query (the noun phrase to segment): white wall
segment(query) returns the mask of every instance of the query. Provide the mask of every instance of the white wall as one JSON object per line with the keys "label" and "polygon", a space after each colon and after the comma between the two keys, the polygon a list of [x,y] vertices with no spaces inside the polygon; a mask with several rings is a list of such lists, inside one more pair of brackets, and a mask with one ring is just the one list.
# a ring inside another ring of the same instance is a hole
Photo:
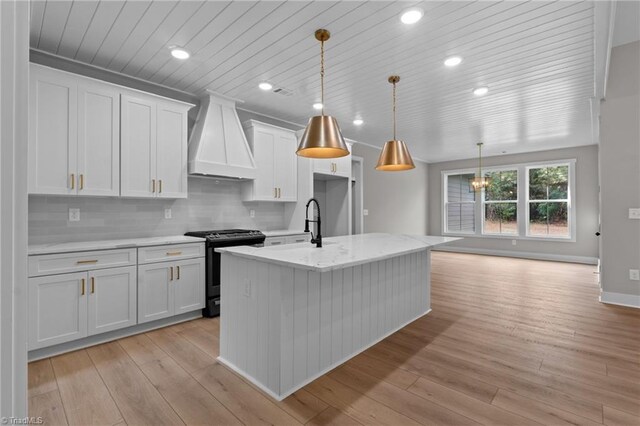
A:
{"label": "white wall", "polygon": [[[576,158],[576,242],[518,240],[516,246],[512,245],[511,239],[483,237],[468,237],[463,240],[451,243],[449,247],[459,247],[477,250],[503,251],[507,253],[534,254],[541,254],[550,258],[555,256],[574,257],[578,260],[595,262],[598,255],[598,240],[594,233],[598,230],[598,165],[597,160],[598,146],[591,146],[545,151],[523,154],[507,155],[483,158],[483,166],[493,166]],[[429,235],[442,235],[442,184],[441,171],[453,170],[477,167],[477,158],[472,159],[429,164]]]}
{"label": "white wall", "polygon": [[[624,298],[618,298],[618,302],[634,302],[640,308],[640,282],[629,280],[629,269],[640,269],[640,220],[632,220],[628,218],[628,208],[640,208],[640,41],[617,47],[612,50],[606,100],[601,103],[600,138],[600,161],[602,208],[602,226],[601,283],[603,291],[614,295],[621,294],[631,296]],[[609,296],[615,299],[616,296],[603,294],[603,301]]]}
{"label": "white wall", "polygon": [[364,209],[368,210],[369,215],[364,217],[364,232],[369,233],[373,232],[402,233],[427,235],[427,206],[429,201],[427,194],[428,169],[426,163],[415,161],[416,168],[410,171],[396,172],[385,172],[374,170],[381,150],[366,145],[355,144],[353,148],[353,155],[363,157]]}

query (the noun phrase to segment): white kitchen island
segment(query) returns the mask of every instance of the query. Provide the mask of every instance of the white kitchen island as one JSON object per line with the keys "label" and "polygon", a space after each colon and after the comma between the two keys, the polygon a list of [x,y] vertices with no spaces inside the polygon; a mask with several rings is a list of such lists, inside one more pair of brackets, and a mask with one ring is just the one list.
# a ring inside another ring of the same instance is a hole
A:
{"label": "white kitchen island", "polygon": [[430,311],[430,247],[454,241],[458,238],[386,234],[376,233],[324,239],[322,248],[306,243],[261,248],[249,247],[234,247],[215,249],[222,253],[220,343],[219,361],[251,381],[275,399],[280,400],[389,335]]}

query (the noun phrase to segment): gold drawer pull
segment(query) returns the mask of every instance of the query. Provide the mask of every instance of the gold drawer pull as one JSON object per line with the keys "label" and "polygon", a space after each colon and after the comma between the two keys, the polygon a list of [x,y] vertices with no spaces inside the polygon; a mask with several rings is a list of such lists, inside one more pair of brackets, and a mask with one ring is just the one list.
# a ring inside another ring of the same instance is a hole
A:
{"label": "gold drawer pull", "polygon": [[75,189],[75,174],[72,173],[70,176],[71,189],[70,187],[71,190]]}
{"label": "gold drawer pull", "polygon": [[152,179],[152,192],[155,193],[156,191],[156,183],[155,179]]}
{"label": "gold drawer pull", "polygon": [[96,259],[94,260],[79,260],[76,262],[78,265],[85,264],[95,264],[99,261]]}
{"label": "gold drawer pull", "polygon": [[91,277],[91,292],[92,294],[95,293],[95,277]]}
{"label": "gold drawer pull", "polygon": [[159,191],[157,192],[162,193],[162,180],[159,180]]}
{"label": "gold drawer pull", "polygon": [[173,281],[174,277],[173,272],[173,267],[168,268],[170,269],[170,281]]}
{"label": "gold drawer pull", "polygon": [[182,251],[176,251],[174,252],[167,252],[166,255],[169,256],[177,256],[182,255]]}
{"label": "gold drawer pull", "polygon": [[83,279],[85,278],[81,279],[81,296],[84,296],[85,294],[85,279]]}
{"label": "gold drawer pull", "polygon": [[84,189],[84,175],[82,174],[80,174],[79,189],[82,190]]}
{"label": "gold drawer pull", "polygon": [[180,266],[176,266],[177,272],[177,278],[179,281],[180,277]]}

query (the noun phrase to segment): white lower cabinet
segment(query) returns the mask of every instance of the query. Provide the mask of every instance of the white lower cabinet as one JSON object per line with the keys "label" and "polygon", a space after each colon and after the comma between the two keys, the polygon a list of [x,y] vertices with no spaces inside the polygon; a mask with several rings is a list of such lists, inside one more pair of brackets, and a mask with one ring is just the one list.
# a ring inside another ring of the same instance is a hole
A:
{"label": "white lower cabinet", "polygon": [[136,311],[136,266],[128,267],[116,268],[92,271],[88,273],[87,291],[88,295],[88,335],[93,335],[130,326],[137,324]]}
{"label": "white lower cabinet", "polygon": [[205,258],[200,258],[177,261],[168,261],[151,264],[140,265],[138,269],[138,324],[204,308],[205,300]]}
{"label": "white lower cabinet", "polygon": [[41,348],[82,338],[87,336],[87,303],[86,288],[87,272],[78,272],[59,275],[30,278],[28,282],[29,290],[28,301],[29,305],[28,328],[29,332],[28,343],[29,350]]}

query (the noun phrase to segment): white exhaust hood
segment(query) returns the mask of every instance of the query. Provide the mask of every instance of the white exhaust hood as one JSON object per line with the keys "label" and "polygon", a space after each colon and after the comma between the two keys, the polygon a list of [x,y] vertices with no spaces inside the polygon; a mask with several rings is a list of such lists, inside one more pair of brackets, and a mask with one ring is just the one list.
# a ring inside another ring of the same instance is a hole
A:
{"label": "white exhaust hood", "polygon": [[190,175],[218,177],[236,179],[255,179],[257,173],[254,159],[248,144],[235,108],[237,100],[216,93],[211,91],[207,91],[207,96],[202,99],[199,112],[189,142],[189,156],[188,171]]}

